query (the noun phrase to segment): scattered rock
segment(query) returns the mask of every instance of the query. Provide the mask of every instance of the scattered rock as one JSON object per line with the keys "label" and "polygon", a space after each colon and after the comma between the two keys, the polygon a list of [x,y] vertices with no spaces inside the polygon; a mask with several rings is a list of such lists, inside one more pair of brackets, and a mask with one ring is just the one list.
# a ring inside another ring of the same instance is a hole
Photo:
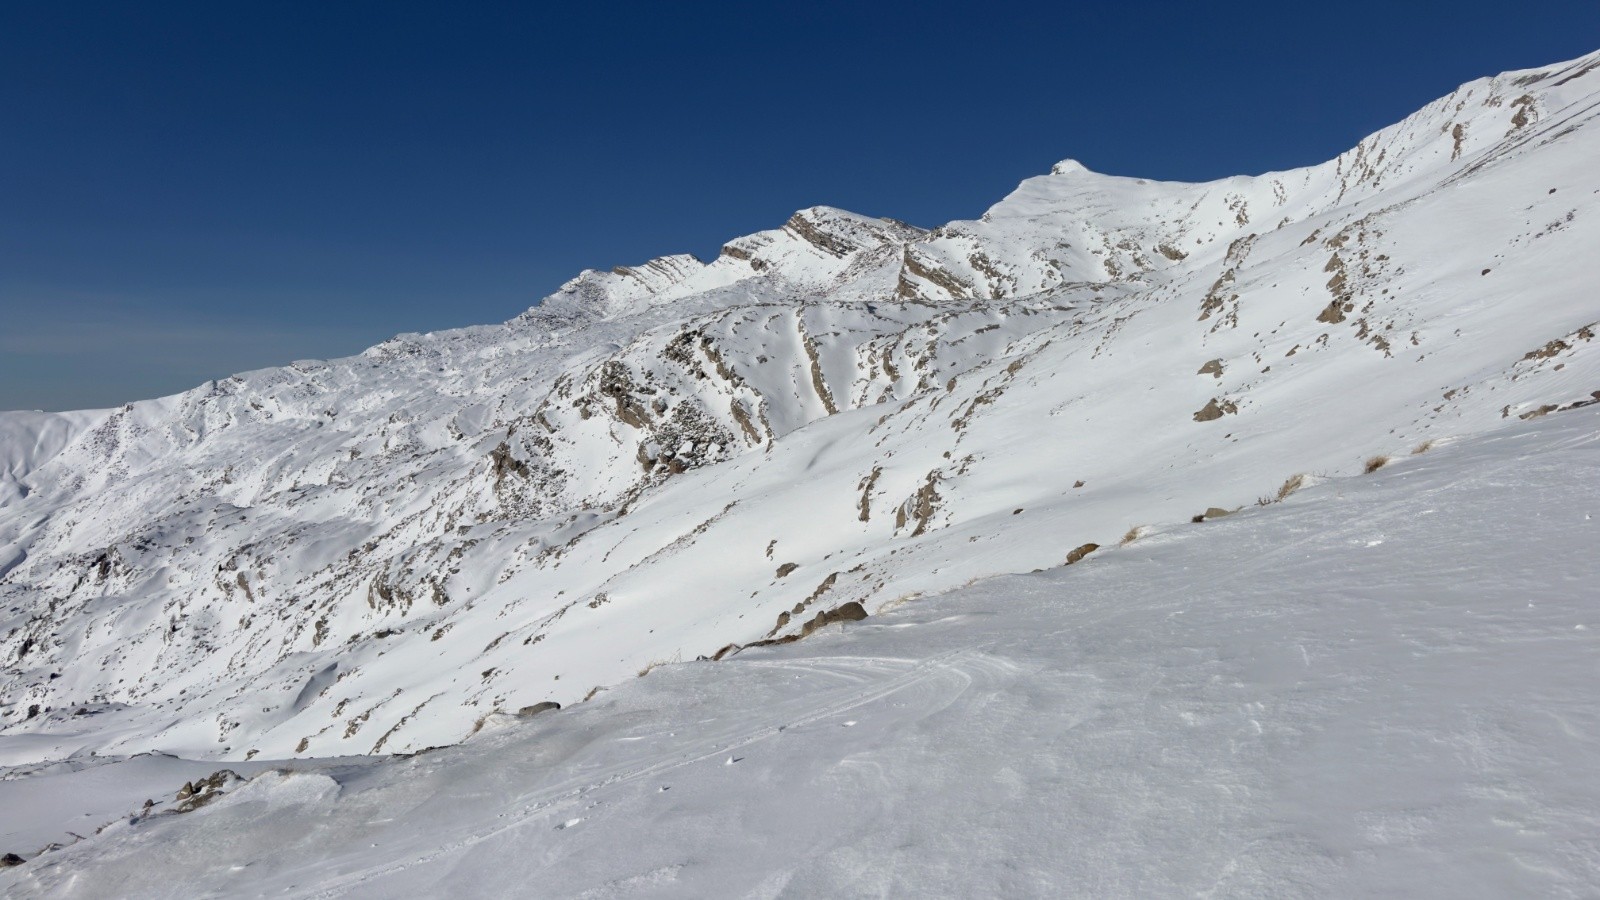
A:
{"label": "scattered rock", "polygon": [[780,611],[776,619],[776,623],[771,633],[775,633],[788,625],[791,620],[791,612],[787,611]]}
{"label": "scattered rock", "polygon": [[916,522],[911,536],[915,537],[924,534],[932,517],[937,511],[942,497],[936,489],[941,475],[937,469],[929,473],[924,483],[913,496],[906,501],[897,509],[895,529],[899,531],[910,522]]}
{"label": "scattered rock", "polygon": [[516,714],[519,717],[531,717],[543,712],[560,709],[562,705],[553,701],[546,701],[519,708]]}
{"label": "scattered rock", "polygon": [[779,566],[776,571],[776,578],[782,578],[790,574],[798,568],[798,564],[793,562],[788,562]]}
{"label": "scattered rock", "polygon": [[1080,561],[1088,555],[1098,549],[1100,545],[1096,543],[1091,542],[1083,544],[1068,553],[1066,560],[1065,565],[1071,565]]}
{"label": "scattered rock", "polygon": [[231,770],[217,770],[211,775],[193,782],[186,782],[176,795],[177,806],[175,811],[179,813],[189,812],[207,804],[221,796],[225,789],[243,781],[241,777]]}
{"label": "scattered rock", "polygon": [[14,853],[7,853],[2,857],[0,857],[0,868],[8,868],[22,865],[26,860]]}
{"label": "scattered rock", "polygon": [[1226,414],[1233,414],[1237,412],[1237,406],[1232,401],[1213,398],[1200,410],[1192,414],[1195,422],[1205,422],[1219,419]]}
{"label": "scattered rock", "polygon": [[837,622],[863,620],[869,616],[859,601],[850,601],[832,610],[822,612],[803,626],[799,636],[804,637],[825,626]]}
{"label": "scattered rock", "polygon": [[1337,324],[1342,322],[1346,319],[1346,315],[1353,307],[1353,303],[1335,297],[1316,317],[1317,321],[1330,324]]}

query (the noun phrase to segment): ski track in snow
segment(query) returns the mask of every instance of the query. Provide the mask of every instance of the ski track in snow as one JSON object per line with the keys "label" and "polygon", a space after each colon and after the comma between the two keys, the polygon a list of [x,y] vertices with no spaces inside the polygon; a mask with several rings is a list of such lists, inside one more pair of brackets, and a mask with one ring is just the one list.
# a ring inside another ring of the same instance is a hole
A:
{"label": "ski track in snow", "polygon": [[[608,774],[578,786],[565,784],[516,801],[521,808],[499,816],[511,819],[490,830],[455,840],[424,856],[347,875],[302,896],[329,898],[343,895],[378,878],[399,875],[408,870],[460,852],[485,841],[522,829],[553,807],[574,801],[596,790],[638,780],[656,778],[680,768],[710,761],[776,736],[787,729],[810,725],[889,697],[915,690],[918,708],[926,713],[955,701],[974,681],[973,675],[958,664],[971,660],[977,651],[976,647],[917,662],[886,658],[806,660],[778,663],[755,663],[780,668],[801,668],[868,682],[871,686],[782,722],[769,720],[747,731],[710,738],[697,734],[694,746],[671,758]],[[903,671],[883,677],[884,670]],[[990,664],[1004,666],[1004,662],[994,661]]]}

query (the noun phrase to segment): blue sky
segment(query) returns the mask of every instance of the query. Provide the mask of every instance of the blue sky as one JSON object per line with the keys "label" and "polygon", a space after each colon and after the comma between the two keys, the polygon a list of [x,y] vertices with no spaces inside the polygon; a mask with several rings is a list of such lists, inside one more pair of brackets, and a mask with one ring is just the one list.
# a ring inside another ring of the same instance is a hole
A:
{"label": "blue sky", "polygon": [[179,391],[214,376],[304,358],[349,355],[392,334],[506,320],[577,272],[687,251],[708,259],[727,238],[780,224],[793,209],[822,203],[929,226],[977,215],[1022,179],[1070,156],[1101,172],[1193,181],[1319,163],[1469,78],[1577,57],[1600,46],[1600,2],[1410,3],[682,3],[167,3],[13,2],[0,7],[0,409],[97,407]]}

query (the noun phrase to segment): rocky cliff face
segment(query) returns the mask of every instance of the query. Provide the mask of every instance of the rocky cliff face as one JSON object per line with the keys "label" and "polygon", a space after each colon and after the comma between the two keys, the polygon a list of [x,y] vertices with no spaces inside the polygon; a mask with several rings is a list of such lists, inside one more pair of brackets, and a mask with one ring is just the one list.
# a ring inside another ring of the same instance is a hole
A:
{"label": "rocky cliff face", "polygon": [[1600,399],[1599,226],[1600,57],[1473,82],[1322,166],[1198,185],[1097,175],[1070,161],[1027,181],[979,219],[930,230],[821,207],[800,211],[780,228],[730,241],[710,264],[681,255],[579,276],[511,323],[391,339],[357,357],[253,372],[113,411],[0,415],[0,734],[29,735],[13,756],[155,749],[222,758],[400,752],[460,740],[488,714],[550,700],[567,704],[657,664],[802,632],[817,615],[857,602],[866,611],[991,575],[1061,565],[1074,549],[1278,496],[1293,483]]}

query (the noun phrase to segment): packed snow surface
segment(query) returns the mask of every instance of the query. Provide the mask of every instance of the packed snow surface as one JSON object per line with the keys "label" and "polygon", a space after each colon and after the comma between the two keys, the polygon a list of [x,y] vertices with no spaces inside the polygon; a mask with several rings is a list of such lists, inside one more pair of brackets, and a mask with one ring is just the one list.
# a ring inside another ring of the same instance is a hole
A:
{"label": "packed snow surface", "polygon": [[666,665],[569,710],[495,723],[462,745],[401,759],[262,774],[192,813],[122,818],[98,835],[0,875],[0,891],[11,897],[256,897],[1302,896],[1579,897],[1600,892],[1600,706],[1593,689],[1600,653],[1600,410],[1581,410],[1406,458],[1368,476],[1341,477],[1216,522],[1174,525],[1066,568],[995,579],[822,630],[801,643],[751,649],[723,661]]}
{"label": "packed snow surface", "polygon": [[[1358,480],[1371,505],[1432,502],[1394,479],[1429,476],[1452,498],[1491,469],[1516,486],[1511,436],[1572,467],[1600,400],[1600,56],[1473,81],[1321,166],[1193,185],[1102,175],[1065,160],[972,220],[929,230],[821,206],[799,211],[779,228],[731,240],[712,263],[681,255],[581,275],[510,323],[392,339],[356,357],[245,373],[111,411],[0,414],[0,767],[20,815],[0,816],[11,841],[81,841],[3,876],[48,893],[160,889],[114,861],[169,853],[187,875],[221,878],[208,859],[244,858],[242,884],[428,892],[426,879],[486,871],[546,808],[565,811],[547,854],[512,852],[559,893],[638,885],[687,895],[762,872],[744,891],[936,889],[1100,892],[1357,890],[1409,877],[1592,892],[1594,858],[1575,810],[1593,781],[1584,703],[1561,677],[1593,664],[1581,619],[1550,645],[1475,613],[1457,620],[1453,597],[1543,599],[1535,614],[1576,616],[1595,542],[1587,524],[1535,541],[1529,493],[1572,520],[1592,484],[1527,481],[1504,512],[1529,520],[1489,541],[1496,519],[1418,518],[1412,554],[1375,533],[1355,552],[1255,561],[1299,522],[1296,502]],[[671,832],[617,860],[676,859],[627,873],[599,861],[630,829],[570,799],[595,794]],[[1564,800],[1498,782],[1463,800],[1468,769],[1523,778],[1558,761],[1577,783]],[[1338,804],[1383,787],[1407,810],[1356,827]],[[842,733],[885,750],[841,776],[826,738],[835,713]],[[1227,678],[1255,689],[1257,741],[1238,744]],[[1298,752],[1342,714],[1355,736],[1323,745],[1321,776]],[[1512,692],[1524,665],[1551,668],[1549,694],[1514,705]],[[1407,642],[1451,622],[1472,653]],[[83,830],[135,798],[149,809],[96,837]],[[1087,780],[1083,795],[1035,809],[1055,780]],[[1449,547],[1443,528],[1481,537],[1471,556]],[[1047,860],[1065,842],[1099,867]],[[999,785],[980,762],[1020,755]],[[1343,636],[1274,644],[1274,629]],[[170,774],[190,789],[137,799]],[[1464,684],[1515,709],[1468,704]],[[40,801],[44,777],[63,792],[59,811]],[[665,765],[689,781],[644,786]],[[715,775],[677,764],[717,754]],[[1426,703],[1479,711],[1465,724]],[[479,815],[505,818],[501,838],[483,830]]]}

